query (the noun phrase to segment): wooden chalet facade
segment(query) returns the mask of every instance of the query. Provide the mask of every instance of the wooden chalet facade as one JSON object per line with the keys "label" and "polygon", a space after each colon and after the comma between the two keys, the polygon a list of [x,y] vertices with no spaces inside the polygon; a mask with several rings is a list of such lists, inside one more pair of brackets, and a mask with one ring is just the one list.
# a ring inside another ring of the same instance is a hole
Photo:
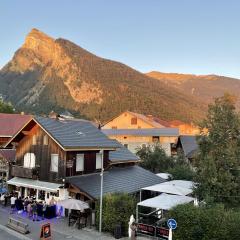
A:
{"label": "wooden chalet facade", "polygon": [[[120,144],[110,139],[106,136],[89,121],[81,120],[48,119],[38,117],[40,118],[34,118],[15,135],[6,145],[8,147],[16,146],[16,160],[15,165],[12,166],[10,176],[16,180],[19,180],[19,186],[21,186],[21,179],[30,179],[40,182],[38,183],[45,182],[55,183],[61,186],[66,177],[68,177],[98,172],[101,170],[101,166],[102,156],[99,151],[103,152],[103,157],[104,169],[108,168],[110,164],[109,157],[109,152],[119,148]],[[25,189],[20,192],[24,194]]]}

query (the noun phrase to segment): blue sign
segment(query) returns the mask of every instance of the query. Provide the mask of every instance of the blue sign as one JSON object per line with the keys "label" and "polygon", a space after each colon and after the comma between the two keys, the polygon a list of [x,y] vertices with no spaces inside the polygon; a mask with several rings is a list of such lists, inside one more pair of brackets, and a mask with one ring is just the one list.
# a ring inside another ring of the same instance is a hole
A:
{"label": "blue sign", "polygon": [[168,219],[167,223],[168,227],[172,229],[173,230],[175,230],[177,227],[177,223],[175,219]]}

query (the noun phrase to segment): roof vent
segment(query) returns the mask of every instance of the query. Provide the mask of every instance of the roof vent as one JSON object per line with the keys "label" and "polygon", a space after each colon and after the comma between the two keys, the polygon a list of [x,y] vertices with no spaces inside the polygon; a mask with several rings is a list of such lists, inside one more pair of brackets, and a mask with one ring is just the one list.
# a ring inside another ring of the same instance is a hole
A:
{"label": "roof vent", "polygon": [[82,133],[84,132],[79,131],[77,131],[76,134],[81,136],[86,134]]}

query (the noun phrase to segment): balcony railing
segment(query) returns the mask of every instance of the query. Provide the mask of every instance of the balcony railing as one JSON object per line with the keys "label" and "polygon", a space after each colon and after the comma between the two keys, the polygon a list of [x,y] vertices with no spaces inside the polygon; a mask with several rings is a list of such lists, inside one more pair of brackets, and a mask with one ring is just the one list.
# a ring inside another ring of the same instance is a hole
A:
{"label": "balcony railing", "polygon": [[34,178],[33,177],[33,169],[22,167],[24,166],[13,165],[11,169],[11,175],[14,177],[31,178],[30,179]]}

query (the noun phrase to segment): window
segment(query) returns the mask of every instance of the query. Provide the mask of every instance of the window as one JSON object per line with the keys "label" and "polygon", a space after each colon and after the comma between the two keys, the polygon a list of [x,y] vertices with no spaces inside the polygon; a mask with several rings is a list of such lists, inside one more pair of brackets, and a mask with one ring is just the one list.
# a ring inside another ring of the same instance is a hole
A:
{"label": "window", "polygon": [[51,162],[50,171],[54,172],[58,172],[58,164],[59,158],[58,154],[51,154]]}
{"label": "window", "polygon": [[127,148],[128,148],[128,144],[124,144],[124,147]]}
{"label": "window", "polygon": [[159,142],[159,136],[153,136],[152,139],[153,142],[155,143]]}
{"label": "window", "polygon": [[48,136],[46,135],[44,135],[43,140],[43,145],[48,145]]}
{"label": "window", "polygon": [[102,154],[98,153],[96,155],[96,169],[101,169],[102,167]]}
{"label": "window", "polygon": [[137,119],[138,118],[135,117],[131,118],[131,125],[137,125]]}
{"label": "window", "polygon": [[33,135],[32,144],[35,145],[37,144],[37,139],[36,135]]}
{"label": "window", "polygon": [[76,169],[77,173],[79,171],[84,171],[84,154],[77,154],[76,161]]}
{"label": "window", "polygon": [[35,167],[35,163],[36,159],[35,158],[35,154],[33,153],[26,153],[24,156],[24,167],[27,168],[33,168]]}

